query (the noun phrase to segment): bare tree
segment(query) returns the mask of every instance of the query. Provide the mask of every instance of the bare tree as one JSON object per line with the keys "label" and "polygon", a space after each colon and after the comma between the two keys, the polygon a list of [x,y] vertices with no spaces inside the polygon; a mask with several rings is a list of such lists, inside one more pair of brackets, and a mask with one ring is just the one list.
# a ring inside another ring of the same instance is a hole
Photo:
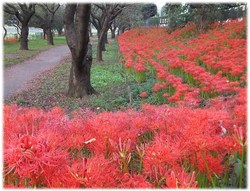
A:
{"label": "bare tree", "polygon": [[89,30],[88,32],[89,25],[91,6],[90,4],[67,4],[65,10],[64,18],[65,32],[67,43],[70,49],[72,57],[72,62],[69,83],[68,96],[75,97],[83,97],[97,92],[94,89],[91,85],[90,78],[90,72],[92,60],[92,52],[91,45],[89,45]]}
{"label": "bare tree", "polygon": [[64,27],[63,20],[63,16],[65,8],[65,5],[63,4],[61,4],[59,8],[56,12],[54,16],[54,20],[52,24],[52,28],[57,31],[59,36],[63,35],[62,34],[63,28]]}
{"label": "bare tree", "polygon": [[35,4],[30,3],[30,4],[21,3],[15,4],[11,4],[7,3],[5,4],[4,5],[4,12],[9,13],[7,14],[15,15],[18,20],[19,20],[21,24],[21,28],[20,45],[20,50],[28,50],[28,39],[29,29],[28,25],[31,18],[34,14],[35,12]]}
{"label": "bare tree", "polygon": [[105,44],[105,37],[113,21],[122,11],[122,10],[125,6],[126,5],[116,4],[94,4],[91,13],[91,22],[95,27],[97,29],[98,35],[97,55],[97,60],[99,61],[103,61],[102,55],[102,51]]}
{"label": "bare tree", "polygon": [[44,4],[37,4],[37,9],[35,14],[33,18],[32,19],[32,24],[35,28],[36,27],[43,29],[44,33],[45,34],[47,35],[47,39],[48,45],[54,45],[53,35],[52,28],[52,24],[54,20],[55,13],[56,13],[60,6],[60,4],[53,3],[51,4],[46,3]]}
{"label": "bare tree", "polygon": [[141,9],[142,11],[143,4],[126,4],[126,6],[123,10],[121,14],[119,14],[115,20],[116,24],[118,28],[118,35],[126,30],[128,30],[132,28],[140,26],[140,22],[141,23],[143,19],[143,15]]}

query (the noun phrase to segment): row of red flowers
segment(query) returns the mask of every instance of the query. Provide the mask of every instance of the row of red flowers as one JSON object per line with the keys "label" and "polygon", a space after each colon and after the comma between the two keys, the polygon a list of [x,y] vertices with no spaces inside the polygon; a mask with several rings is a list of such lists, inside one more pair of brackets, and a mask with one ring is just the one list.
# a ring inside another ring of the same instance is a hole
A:
{"label": "row of red flowers", "polygon": [[[210,95],[236,94],[239,90],[239,86],[246,83],[246,39],[245,35],[246,31],[246,19],[240,21],[236,20],[224,23],[216,23],[210,26],[210,30],[206,33],[202,34],[196,34],[196,28],[194,24],[190,23],[185,27],[175,31],[170,34],[163,28],[141,28],[132,30],[119,37],[120,52],[122,53],[123,59],[120,61],[124,62],[126,68],[131,68],[137,73],[145,73],[150,70],[156,71],[156,76],[161,84],[166,84],[157,89],[165,89],[166,93],[163,97],[167,97],[170,102],[190,102],[199,103],[201,97],[204,98],[204,93],[208,93],[209,97],[214,97]],[[168,91],[168,84],[176,89],[173,96]]]}

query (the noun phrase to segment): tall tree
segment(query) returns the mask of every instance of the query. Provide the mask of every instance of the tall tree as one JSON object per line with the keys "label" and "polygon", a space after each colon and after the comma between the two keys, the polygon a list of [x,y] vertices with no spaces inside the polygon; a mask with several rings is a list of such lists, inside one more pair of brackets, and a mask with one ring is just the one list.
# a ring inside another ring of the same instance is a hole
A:
{"label": "tall tree", "polygon": [[57,31],[58,35],[60,36],[62,35],[63,27],[64,27],[63,20],[63,16],[65,8],[64,4],[63,6],[62,4],[56,12],[54,16],[54,20],[52,24],[52,28]]}
{"label": "tall tree", "polygon": [[105,44],[105,37],[113,21],[122,11],[122,10],[125,6],[126,5],[116,4],[94,4],[91,13],[91,22],[97,30],[98,34],[97,54],[97,60],[99,61],[103,61],[102,54],[103,49]]}
{"label": "tall tree", "polygon": [[148,22],[148,19],[156,15],[157,13],[157,6],[155,4],[151,3],[147,4],[144,4],[141,10],[142,14],[143,14],[143,18],[145,22],[146,26]]}
{"label": "tall tree", "polygon": [[8,3],[4,4],[4,12],[9,13],[7,14],[15,15],[18,20],[21,24],[21,28],[20,45],[20,50],[28,50],[28,41],[29,27],[28,25],[31,18],[34,15],[35,11],[35,4],[30,3],[30,4],[21,3],[15,4],[11,4]]}
{"label": "tall tree", "polygon": [[178,5],[176,4],[169,4],[167,5],[168,9],[167,7],[168,15],[168,23],[167,21],[168,25],[168,29],[171,30],[172,30],[174,26],[173,17],[174,19],[174,14],[176,10]]}
{"label": "tall tree", "polygon": [[124,32],[126,30],[130,30],[128,29],[143,25],[142,21],[143,19],[143,15],[141,11],[143,4],[126,4],[126,8],[125,6],[121,14],[118,15],[116,19],[116,23],[118,26],[118,32],[119,34]]}
{"label": "tall tree", "polygon": [[164,10],[165,15],[167,18],[167,27],[169,32],[173,31],[175,28],[182,24],[186,25],[189,21],[193,20],[194,14],[193,10],[191,9],[189,4],[173,3],[167,3],[166,5],[165,3]]}
{"label": "tall tree", "polygon": [[44,3],[46,4],[37,4],[37,9],[35,14],[33,18],[32,19],[32,24],[35,28],[36,27],[43,29],[44,33],[45,35],[46,33],[48,45],[54,45],[53,37],[52,26],[54,20],[54,16],[60,6],[60,4],[51,3],[53,4]]}
{"label": "tall tree", "polygon": [[90,4],[67,4],[65,9],[64,20],[66,40],[71,52],[72,62],[70,74],[69,83],[68,96],[75,97],[79,97],[81,98],[87,95],[92,94],[97,92],[94,89],[91,85],[90,78],[90,72],[92,60],[92,52],[91,45],[89,45],[89,25],[91,6]]}
{"label": "tall tree", "polygon": [[191,8],[196,10],[195,19],[196,24],[197,28],[198,31],[201,32],[206,30],[209,23],[211,19],[210,20],[209,15],[213,13],[216,7],[215,6],[217,5],[213,4],[191,4]]}

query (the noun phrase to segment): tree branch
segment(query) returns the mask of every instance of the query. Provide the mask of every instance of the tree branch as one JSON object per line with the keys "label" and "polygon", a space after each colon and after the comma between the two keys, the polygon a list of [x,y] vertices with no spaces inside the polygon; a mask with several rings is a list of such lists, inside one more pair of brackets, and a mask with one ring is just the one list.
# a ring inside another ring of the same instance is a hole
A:
{"label": "tree branch", "polygon": [[15,15],[16,12],[18,12],[17,8],[11,4],[7,3],[4,5],[4,12],[14,15]]}
{"label": "tree branch", "polygon": [[94,4],[95,6],[102,10],[106,9],[104,8],[106,7],[102,4]]}

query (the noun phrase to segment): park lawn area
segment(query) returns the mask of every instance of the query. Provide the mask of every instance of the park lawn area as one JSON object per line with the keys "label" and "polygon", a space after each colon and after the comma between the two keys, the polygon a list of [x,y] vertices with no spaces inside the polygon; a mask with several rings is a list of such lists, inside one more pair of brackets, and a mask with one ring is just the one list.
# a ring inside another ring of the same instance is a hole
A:
{"label": "park lawn area", "polygon": [[[69,112],[79,108],[88,107],[98,112],[110,110],[117,110],[124,109],[131,106],[140,107],[141,102],[137,92],[139,92],[140,85],[136,84],[136,81],[125,74],[124,69],[118,61],[119,61],[118,45],[116,40],[109,40],[109,44],[106,45],[106,50],[103,55],[104,62],[96,62],[96,43],[95,39],[92,39],[93,47],[93,62],[91,70],[91,76],[92,86],[96,89],[99,94],[83,98],[82,99],[78,98],[67,97],[66,95],[68,87],[68,81],[70,72],[71,62],[70,56],[65,59],[57,66],[51,70],[43,73],[29,84],[30,88],[5,101],[7,104],[16,103],[21,106],[42,108],[48,110],[56,106],[62,107],[64,109]],[[135,97],[131,100],[130,94]],[[141,100],[145,102],[149,100]]]}
{"label": "park lawn area", "polygon": [[[19,50],[20,46],[20,42],[4,42],[4,48],[3,46],[4,52],[4,66],[6,67],[19,63],[28,59],[32,58],[42,51],[53,47],[55,47],[47,44],[47,40],[41,39],[37,39],[35,40],[29,40],[29,50]],[[66,40],[65,37],[54,37],[54,42],[55,46],[59,45],[66,44]]]}

